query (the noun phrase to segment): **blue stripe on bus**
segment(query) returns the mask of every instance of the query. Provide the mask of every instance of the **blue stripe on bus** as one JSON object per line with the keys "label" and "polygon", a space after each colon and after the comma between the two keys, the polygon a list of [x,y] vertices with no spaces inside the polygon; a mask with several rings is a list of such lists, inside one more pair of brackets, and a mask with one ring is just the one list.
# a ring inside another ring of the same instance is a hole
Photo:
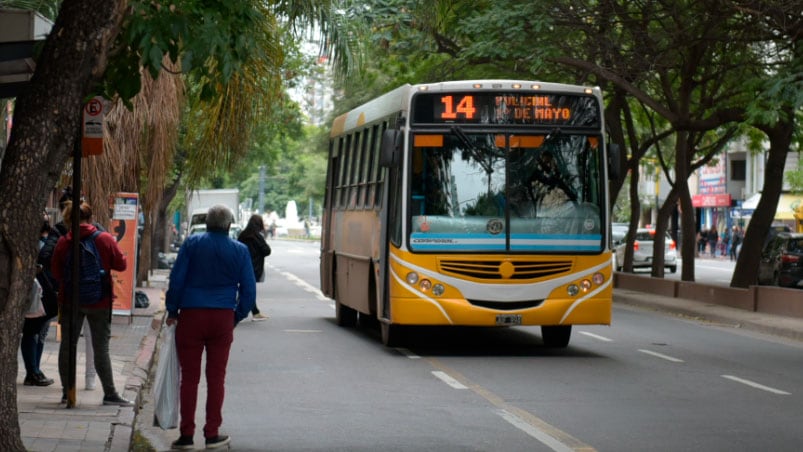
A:
{"label": "blue stripe on bus", "polygon": [[[599,234],[517,234],[515,233],[510,235],[512,240],[537,240],[550,241],[569,240],[594,241],[599,242],[603,237]],[[415,232],[411,234],[411,239],[481,239],[504,240],[504,237],[483,233],[429,233]]]}
{"label": "blue stripe on bus", "polygon": [[[506,251],[504,238],[482,234],[424,233],[414,233],[411,237],[411,248],[416,250],[435,251]],[[597,252],[601,250],[601,235],[541,234],[514,234],[511,238],[511,251],[564,251]]]}

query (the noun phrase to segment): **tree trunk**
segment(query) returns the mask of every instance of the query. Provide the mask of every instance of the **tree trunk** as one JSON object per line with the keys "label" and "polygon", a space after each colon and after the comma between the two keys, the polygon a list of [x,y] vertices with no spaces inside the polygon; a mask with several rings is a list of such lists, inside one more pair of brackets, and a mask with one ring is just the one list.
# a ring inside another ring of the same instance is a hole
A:
{"label": "tree trunk", "polygon": [[633,272],[634,242],[638,226],[639,218],[641,214],[641,202],[638,195],[639,172],[637,168],[638,161],[634,159],[631,162],[632,167],[630,171],[630,178],[629,193],[631,204],[631,216],[627,234],[625,238],[625,250],[623,256],[624,262],[617,265],[621,265],[624,272]]}
{"label": "tree trunk", "polygon": [[[763,245],[773,221],[783,184],[786,158],[792,141],[794,130],[794,120],[790,119],[774,126],[761,129],[767,134],[770,144],[765,170],[764,185],[760,200],[747,227],[741,250],[738,257],[731,282],[731,287],[747,288],[757,282],[757,274],[758,264]],[[787,109],[787,118],[793,118],[791,112]]]}
{"label": "tree trunk", "polygon": [[51,188],[55,185],[65,163],[71,155],[81,122],[83,102],[105,69],[107,52],[119,29],[127,1],[119,0],[98,2],[87,0],[67,0],[62,3],[60,12],[38,59],[36,71],[28,87],[17,99],[12,133],[0,167],[0,321],[4,326],[0,332],[0,362],[7,363],[0,368],[0,451],[23,451],[17,412],[17,361],[23,313],[32,283],[37,249],[38,229],[42,221],[42,211]]}
{"label": "tree trunk", "polygon": [[680,254],[682,262],[681,281],[695,281],[695,252],[696,248],[694,210],[688,185],[688,180],[690,173],[691,162],[694,157],[692,150],[693,145],[690,141],[690,132],[678,132],[676,145],[675,180],[675,189],[677,193],[675,200],[680,200],[681,217],[680,232]]}
{"label": "tree trunk", "polygon": [[[170,203],[174,198],[177,193],[179,184],[179,179],[177,178],[168,186],[164,190],[156,211],[156,220],[154,230],[154,236],[152,241],[152,268],[158,268],[158,252],[165,252],[169,251],[171,235],[168,226],[168,215],[167,210]],[[154,255],[157,259],[153,259]]]}
{"label": "tree trunk", "polygon": [[145,219],[143,228],[140,239],[138,266],[137,267],[137,281],[141,284],[150,280],[148,279],[150,268],[153,232],[153,222],[149,213],[150,209],[145,205],[143,205],[144,217]]}
{"label": "tree trunk", "polygon": [[678,190],[675,184],[668,194],[666,200],[660,207],[656,216],[655,233],[653,248],[653,259],[652,276],[663,278],[665,275],[665,254],[666,240],[670,217],[674,210],[678,197]]}

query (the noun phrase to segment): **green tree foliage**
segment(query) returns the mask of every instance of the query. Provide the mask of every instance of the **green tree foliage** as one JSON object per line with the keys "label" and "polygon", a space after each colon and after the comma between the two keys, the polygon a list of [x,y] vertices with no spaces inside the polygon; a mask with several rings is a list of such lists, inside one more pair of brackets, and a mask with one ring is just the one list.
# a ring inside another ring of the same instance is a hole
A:
{"label": "green tree foliage", "polygon": [[[680,199],[684,207],[683,236],[694,236],[695,221],[686,179],[695,169],[707,163],[737,133],[739,123],[749,122],[769,125],[782,120],[787,109],[800,107],[800,82],[799,33],[801,22],[798,5],[791,1],[745,2],[583,1],[579,2],[502,0],[472,2],[453,0],[426,2],[411,0],[375,0],[364,7],[369,39],[389,53],[388,62],[379,63],[379,73],[392,71],[413,82],[463,78],[522,78],[600,85],[609,98],[605,117],[613,139],[632,155],[627,165],[631,172],[638,170],[640,158],[649,150],[660,160],[673,189],[659,212],[656,237],[662,237],[668,218]],[[693,280],[693,244],[687,240],[683,248],[683,279]],[[655,276],[662,276],[662,247],[657,247]],[[669,134],[674,134],[671,148],[659,149],[656,145]],[[639,208],[635,191],[631,189],[633,208]],[[775,210],[770,205],[765,214]]]}

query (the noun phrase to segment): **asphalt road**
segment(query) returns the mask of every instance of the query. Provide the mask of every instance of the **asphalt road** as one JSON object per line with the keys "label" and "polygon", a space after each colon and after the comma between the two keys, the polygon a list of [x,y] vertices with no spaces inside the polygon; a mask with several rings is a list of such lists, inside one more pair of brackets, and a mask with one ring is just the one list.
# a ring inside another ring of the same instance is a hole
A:
{"label": "asphalt road", "polygon": [[[266,322],[244,322],[237,328],[228,372],[223,431],[233,436],[231,450],[276,451],[572,451],[711,451],[800,450],[799,426],[803,420],[803,344],[627,306],[615,306],[613,326],[575,327],[569,348],[559,351],[542,347],[539,327],[496,329],[443,328],[417,329],[415,338],[404,348],[392,349],[382,346],[376,327],[348,329],[335,326],[333,305],[317,290],[318,243],[274,241],[267,282],[258,287],[260,308],[272,317]],[[152,429],[146,435],[158,450],[166,450],[179,433]],[[203,403],[199,403],[197,445],[202,445]]]}

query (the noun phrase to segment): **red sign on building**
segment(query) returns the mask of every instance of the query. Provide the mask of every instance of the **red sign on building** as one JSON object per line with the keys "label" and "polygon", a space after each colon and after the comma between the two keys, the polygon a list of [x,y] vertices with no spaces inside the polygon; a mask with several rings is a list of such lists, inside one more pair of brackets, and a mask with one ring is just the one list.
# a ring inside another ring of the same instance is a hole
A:
{"label": "red sign on building", "polygon": [[692,198],[692,203],[694,207],[704,208],[707,207],[731,207],[731,195],[726,193],[724,194],[708,194],[694,195]]}

